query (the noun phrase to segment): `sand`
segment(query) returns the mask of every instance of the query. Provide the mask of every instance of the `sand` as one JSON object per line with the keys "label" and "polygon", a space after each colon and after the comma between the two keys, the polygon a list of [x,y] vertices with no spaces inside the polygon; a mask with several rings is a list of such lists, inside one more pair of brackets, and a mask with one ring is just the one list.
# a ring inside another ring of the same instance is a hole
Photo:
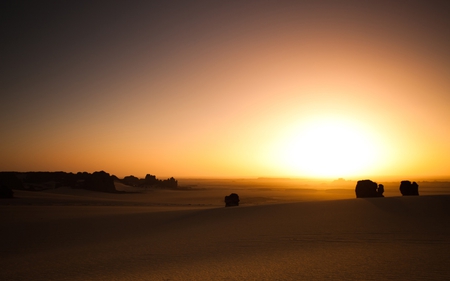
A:
{"label": "sand", "polygon": [[[450,280],[450,195],[443,194],[408,197],[393,196],[384,198],[356,199],[350,190],[286,190],[230,188],[223,187],[210,190],[172,191],[150,191],[145,194],[107,194],[78,190],[59,189],[46,192],[16,192],[17,199],[1,200],[0,205],[1,233],[1,263],[0,280],[395,280]],[[223,196],[238,190],[243,203],[240,207],[223,208]]]}

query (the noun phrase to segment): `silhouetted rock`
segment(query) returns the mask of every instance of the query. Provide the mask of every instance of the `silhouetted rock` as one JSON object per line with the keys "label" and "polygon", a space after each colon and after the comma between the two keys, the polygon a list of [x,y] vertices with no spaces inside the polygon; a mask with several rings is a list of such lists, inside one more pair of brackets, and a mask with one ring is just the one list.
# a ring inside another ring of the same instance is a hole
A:
{"label": "silhouetted rock", "polygon": [[67,187],[85,189],[103,192],[117,192],[115,188],[114,181],[119,181],[125,184],[133,186],[144,187],[169,188],[174,189],[178,188],[178,181],[172,177],[165,180],[159,180],[153,175],[147,174],[145,179],[140,179],[134,176],[128,176],[121,180],[114,176],[103,171],[91,173],[84,172],[73,173],[59,172],[0,172],[0,185],[8,188],[12,190],[17,189],[32,191],[41,191],[47,189],[52,189],[62,187]]}
{"label": "silhouetted rock", "polygon": [[99,171],[101,172],[95,172],[86,179],[84,183],[84,188],[89,190],[105,192],[110,192],[114,193],[118,191],[115,188],[114,181],[112,177],[107,173],[103,171]]}
{"label": "silhouetted rock", "polygon": [[381,183],[378,187],[377,183],[370,180],[360,180],[359,182],[358,180],[355,190],[356,196],[357,198],[376,197],[385,197],[382,195],[384,191],[384,187]]}
{"label": "silhouetted rock", "polygon": [[132,175],[128,176],[127,176],[123,178],[122,183],[127,184],[125,185],[136,186],[140,186],[141,184],[141,183],[140,179]]}
{"label": "silhouetted rock", "polygon": [[383,184],[379,184],[378,187],[377,191],[378,195],[378,197],[384,197],[383,192],[384,194],[384,186]]}
{"label": "silhouetted rock", "polygon": [[161,181],[160,183],[163,187],[172,188],[174,189],[178,187],[178,183],[177,180],[175,180],[172,176],[171,178]]}
{"label": "silhouetted rock", "polygon": [[178,187],[178,181],[172,177],[165,180],[161,180],[156,178],[156,176],[149,174],[148,173],[144,179],[140,179],[134,176],[127,176],[120,180],[123,183],[127,185],[138,187],[147,188],[169,188],[174,189]]}
{"label": "silhouetted rock", "polygon": [[0,184],[0,198],[13,198],[13,195],[14,193],[11,188],[10,188],[6,186],[4,186]]}
{"label": "silhouetted rock", "polygon": [[24,189],[24,186],[22,182],[17,175],[17,173],[13,172],[1,172],[0,175],[0,185],[4,187],[6,187],[12,190],[13,189]]}
{"label": "silhouetted rock", "polygon": [[412,183],[408,180],[404,180],[406,181],[401,181],[400,188],[399,188],[402,195],[405,196],[417,196],[419,195],[418,190],[418,184],[415,182]]}
{"label": "silhouetted rock", "polygon": [[154,185],[158,183],[158,180],[157,180],[155,175],[147,174],[144,180],[145,184],[148,185]]}
{"label": "silhouetted rock", "polygon": [[418,188],[418,184],[415,182],[413,182],[411,186],[412,186],[411,191],[412,194],[410,195],[414,195],[418,196],[419,195]]}
{"label": "silhouetted rock", "polygon": [[80,187],[77,184],[78,175],[72,173],[60,172],[27,172],[25,173],[21,173],[25,187],[26,189],[31,190],[38,191],[48,189],[52,189],[64,186],[71,187]]}
{"label": "silhouetted rock", "polygon": [[235,206],[239,206],[239,197],[236,193],[232,193],[228,196],[225,196],[225,200],[224,201],[226,205],[224,206],[226,207]]}

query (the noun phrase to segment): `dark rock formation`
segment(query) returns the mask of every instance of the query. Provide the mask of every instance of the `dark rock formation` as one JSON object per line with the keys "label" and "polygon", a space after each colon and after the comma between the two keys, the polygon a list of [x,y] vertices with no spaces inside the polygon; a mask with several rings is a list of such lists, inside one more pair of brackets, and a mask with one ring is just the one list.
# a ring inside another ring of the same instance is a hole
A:
{"label": "dark rock formation", "polygon": [[236,193],[232,193],[228,196],[225,196],[225,200],[224,201],[226,205],[224,206],[226,207],[235,206],[239,206],[239,197]]}
{"label": "dark rock formation", "polygon": [[378,195],[378,197],[384,197],[383,192],[384,194],[384,186],[383,184],[379,184],[378,187],[377,191]]}
{"label": "dark rock formation", "polygon": [[8,187],[0,184],[0,198],[13,198],[13,195],[14,193],[11,188]]}
{"label": "dark rock formation", "polygon": [[121,180],[114,176],[103,171],[91,173],[84,172],[73,173],[59,172],[0,172],[0,185],[12,190],[17,189],[32,191],[38,191],[63,187],[67,187],[92,190],[92,191],[109,192],[117,192],[115,188],[114,181],[119,181],[128,185],[140,187],[151,187],[176,189],[178,186],[178,181],[172,177],[165,180],[158,180],[154,175],[147,174],[144,180],[133,176],[128,176]]}
{"label": "dark rock formation", "polygon": [[60,187],[64,186],[77,187],[77,181],[82,178],[85,178],[80,175],[86,175],[81,173],[77,174],[62,172],[58,172],[27,172],[22,174],[23,182],[28,190],[35,190],[37,191],[47,189],[51,189]]}
{"label": "dark rock formation", "polygon": [[127,176],[120,180],[119,181],[127,185],[138,187],[147,188],[165,188],[176,189],[178,186],[178,181],[174,178],[172,177],[165,180],[161,180],[156,178],[156,176],[149,174],[148,173],[144,179],[140,179],[134,176]]}
{"label": "dark rock formation", "polygon": [[174,180],[176,179],[172,177],[170,178],[169,178],[165,180],[160,181],[160,185],[164,186],[162,187],[173,188],[177,188],[178,184],[177,180]]}
{"label": "dark rock formation", "polygon": [[89,190],[105,192],[117,192],[115,188],[114,181],[110,174],[103,171],[99,171],[101,172],[95,172],[86,179],[84,183],[84,188]]}
{"label": "dark rock formation", "polygon": [[22,182],[17,175],[17,173],[13,172],[1,172],[0,175],[0,186],[5,187],[11,189],[24,189],[24,186]]}
{"label": "dark rock formation", "polygon": [[377,184],[377,183],[370,180],[360,180],[359,182],[358,180],[355,190],[356,196],[357,198],[376,197],[384,197],[383,195],[384,191],[384,187],[382,184],[378,185]]}
{"label": "dark rock formation", "polygon": [[158,180],[157,180],[155,175],[147,174],[144,180],[145,184],[148,185],[154,185],[158,183]]}
{"label": "dark rock formation", "polygon": [[0,172],[0,185],[3,187],[7,187],[10,189],[16,189],[34,191],[39,191],[47,189],[52,189],[65,186],[66,187],[86,189],[104,192],[116,192],[113,179],[109,174],[102,171],[103,172],[95,172],[92,174],[85,172],[76,174],[63,172]]}
{"label": "dark rock formation", "polygon": [[131,175],[123,178],[122,183],[123,183],[130,186],[140,186],[141,184],[141,183],[140,179],[132,175]]}
{"label": "dark rock formation", "polygon": [[404,180],[406,181],[401,181],[400,188],[399,188],[402,195],[405,196],[417,196],[419,195],[418,190],[418,184],[415,182],[412,183],[408,180]]}

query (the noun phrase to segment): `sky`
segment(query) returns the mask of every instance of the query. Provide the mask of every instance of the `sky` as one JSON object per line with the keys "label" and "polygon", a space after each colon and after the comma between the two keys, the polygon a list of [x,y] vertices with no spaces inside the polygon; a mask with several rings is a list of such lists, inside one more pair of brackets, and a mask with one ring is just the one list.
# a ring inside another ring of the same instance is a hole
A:
{"label": "sky", "polygon": [[407,176],[412,179],[450,176],[450,1],[198,1],[12,1],[1,4],[0,123],[0,171],[106,171],[121,177],[128,175],[143,177],[149,173],[161,177],[310,177],[359,179],[386,176]]}

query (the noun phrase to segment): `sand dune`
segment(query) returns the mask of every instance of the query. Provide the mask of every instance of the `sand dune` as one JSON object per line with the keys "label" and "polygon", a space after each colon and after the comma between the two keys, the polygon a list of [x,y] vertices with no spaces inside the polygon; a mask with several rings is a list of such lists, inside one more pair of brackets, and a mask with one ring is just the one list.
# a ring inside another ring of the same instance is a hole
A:
{"label": "sand dune", "polygon": [[445,280],[450,278],[448,263],[450,256],[450,195],[431,196],[354,199],[251,205],[229,208],[218,206],[184,208],[157,206],[58,205],[0,206],[2,226],[0,280],[326,280]]}

